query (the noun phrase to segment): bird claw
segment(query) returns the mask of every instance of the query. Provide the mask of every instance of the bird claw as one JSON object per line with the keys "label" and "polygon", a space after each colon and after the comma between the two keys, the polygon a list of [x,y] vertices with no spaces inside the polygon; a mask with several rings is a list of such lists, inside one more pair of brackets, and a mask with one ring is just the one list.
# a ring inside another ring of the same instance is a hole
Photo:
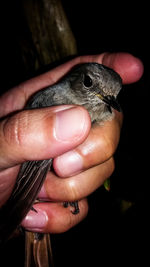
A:
{"label": "bird claw", "polygon": [[64,202],[63,204],[66,209],[69,205],[70,206],[74,208],[74,209],[75,210],[71,211],[73,215],[74,214],[75,215],[79,213],[80,211],[78,203],[78,201],[74,201],[76,202]]}
{"label": "bird claw", "polygon": [[37,213],[39,212],[32,206],[31,209],[33,211]]}

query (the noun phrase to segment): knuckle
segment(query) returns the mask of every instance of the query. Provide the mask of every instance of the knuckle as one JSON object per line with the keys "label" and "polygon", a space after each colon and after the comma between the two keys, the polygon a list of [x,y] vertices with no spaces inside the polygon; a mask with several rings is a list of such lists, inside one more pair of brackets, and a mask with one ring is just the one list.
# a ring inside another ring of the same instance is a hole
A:
{"label": "knuckle", "polygon": [[77,201],[79,196],[79,193],[77,189],[77,184],[74,179],[69,178],[68,183],[67,189],[69,201]]}
{"label": "knuckle", "polygon": [[111,174],[114,172],[115,168],[115,161],[113,157],[110,159],[111,169]]}
{"label": "knuckle", "polygon": [[115,169],[115,161],[113,157],[112,157],[108,160],[108,164],[109,164],[107,169],[109,169],[109,172],[107,176],[110,177],[114,171]]}
{"label": "knuckle", "polygon": [[103,150],[105,153],[107,159],[109,159],[113,155],[115,150],[115,146],[113,142],[108,138],[104,138],[103,143]]}
{"label": "knuckle", "polygon": [[5,121],[3,125],[3,134],[5,141],[8,145],[14,144],[20,146],[21,146],[24,144],[25,140],[25,135],[28,128],[30,119],[29,118],[29,113],[26,111],[22,111],[24,112],[20,112],[11,117],[6,120]]}

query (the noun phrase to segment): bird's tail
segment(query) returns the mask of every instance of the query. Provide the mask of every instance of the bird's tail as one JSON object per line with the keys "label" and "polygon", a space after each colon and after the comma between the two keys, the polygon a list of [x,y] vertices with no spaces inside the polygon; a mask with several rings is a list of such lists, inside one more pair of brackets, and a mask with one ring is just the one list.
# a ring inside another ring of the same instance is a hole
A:
{"label": "bird's tail", "polygon": [[25,235],[25,267],[53,267],[53,261],[52,250],[51,246],[50,235],[48,234],[39,233],[27,232],[26,230]]}

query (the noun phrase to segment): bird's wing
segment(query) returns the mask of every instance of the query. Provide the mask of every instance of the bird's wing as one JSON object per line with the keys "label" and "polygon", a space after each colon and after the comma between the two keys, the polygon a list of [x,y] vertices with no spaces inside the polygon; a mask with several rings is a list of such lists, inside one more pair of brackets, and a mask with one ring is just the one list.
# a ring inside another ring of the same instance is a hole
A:
{"label": "bird's wing", "polygon": [[31,208],[37,196],[37,195],[41,188],[46,177],[47,172],[49,171],[52,163],[52,159],[47,160],[35,161],[30,161],[23,163],[19,172],[15,186],[10,198],[8,200],[5,205],[1,208],[0,213],[0,243],[5,242],[12,234],[17,227],[21,222]]}

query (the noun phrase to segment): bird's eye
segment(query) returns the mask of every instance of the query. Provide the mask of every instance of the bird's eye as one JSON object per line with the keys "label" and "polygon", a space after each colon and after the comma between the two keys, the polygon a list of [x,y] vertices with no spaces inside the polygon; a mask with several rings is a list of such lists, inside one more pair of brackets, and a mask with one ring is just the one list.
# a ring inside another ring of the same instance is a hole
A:
{"label": "bird's eye", "polygon": [[91,76],[85,75],[84,76],[83,82],[85,87],[91,87],[93,83],[91,78],[89,77]]}

